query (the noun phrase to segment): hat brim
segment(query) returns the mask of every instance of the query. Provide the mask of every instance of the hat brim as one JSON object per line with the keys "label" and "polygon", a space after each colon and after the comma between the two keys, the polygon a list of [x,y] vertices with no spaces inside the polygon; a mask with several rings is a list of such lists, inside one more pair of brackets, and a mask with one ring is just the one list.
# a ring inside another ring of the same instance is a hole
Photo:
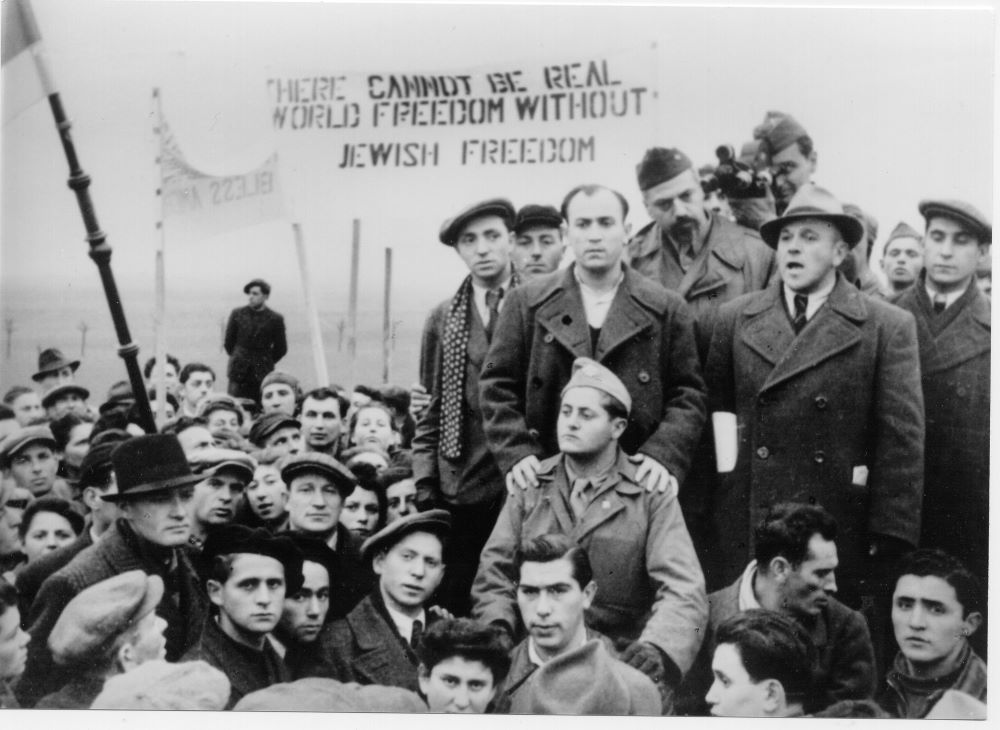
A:
{"label": "hat brim", "polygon": [[935,202],[924,202],[919,205],[918,210],[928,223],[933,217],[942,217],[954,220],[966,227],[969,231],[977,236],[982,244],[992,244],[992,229],[984,226],[982,222],[971,216],[955,208],[939,204]]}
{"label": "hat brim", "polygon": [[148,496],[156,493],[175,490],[194,485],[207,478],[203,475],[189,475],[163,481],[145,483],[130,488],[126,491],[110,495],[101,495],[102,500],[113,503],[121,503]]}
{"label": "hat brim", "polygon": [[369,561],[378,553],[391,547],[410,534],[417,532],[425,532],[433,534],[443,541],[451,534],[452,527],[450,523],[442,519],[438,520],[426,520],[403,526],[396,530],[388,531],[383,528],[383,532],[369,538],[362,544],[361,553],[362,561]]}
{"label": "hat brim", "polygon": [[69,385],[65,386],[60,386],[51,392],[45,395],[42,399],[42,405],[45,409],[51,407],[55,401],[70,394],[76,394],[86,401],[90,396],[90,392],[86,388],[76,385]]}
{"label": "hat brim", "polygon": [[779,236],[784,226],[792,222],[810,219],[826,221],[837,227],[848,246],[852,248],[861,241],[865,233],[863,224],[854,217],[844,214],[837,214],[814,212],[804,212],[778,218],[764,223],[760,228],[760,236],[769,247],[776,248]]}
{"label": "hat brim", "polygon": [[70,367],[75,374],[81,363],[80,359],[72,361],[63,361],[45,369],[37,372],[30,377],[36,382],[40,382],[48,374],[56,372],[64,367]]}
{"label": "hat brim", "polygon": [[58,444],[54,438],[42,435],[29,438],[13,447],[0,456],[0,466],[9,467],[12,458],[18,453],[31,444],[39,443],[43,443],[47,445],[54,451],[58,451]]}
{"label": "hat brim", "polygon": [[471,221],[484,216],[495,215],[503,219],[509,229],[513,224],[516,214],[511,205],[501,201],[489,201],[463,212],[448,222],[439,235],[439,240],[445,245],[453,247],[457,244],[457,238],[463,228]]}
{"label": "hat brim", "polygon": [[292,464],[281,471],[280,476],[286,485],[290,485],[291,480],[306,473],[315,473],[328,477],[337,488],[343,499],[349,497],[357,485],[356,481],[350,479],[344,474],[320,464],[311,462],[302,464]]}

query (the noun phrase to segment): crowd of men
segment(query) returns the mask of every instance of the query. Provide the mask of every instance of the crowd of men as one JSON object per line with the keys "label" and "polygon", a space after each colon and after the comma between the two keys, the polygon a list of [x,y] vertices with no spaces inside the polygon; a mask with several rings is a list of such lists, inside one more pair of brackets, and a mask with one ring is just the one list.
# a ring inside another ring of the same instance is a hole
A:
{"label": "crowd of men", "polygon": [[816,144],[793,117],[770,111],[738,158],[729,149],[715,168],[700,172],[680,149],[650,148],[637,166],[637,183],[652,223],[633,235],[623,194],[598,184],[574,187],[556,206],[491,199],[468,205],[442,224],[438,238],[466,264],[469,274],[426,319],[416,386],[302,388],[299,378],[274,368],[287,351],[283,318],[267,306],[271,286],[259,278],[245,285],[248,306],[233,310],[226,333],[229,394],[218,393],[212,367],[171,357],[144,370],[166,407],[157,433],[145,433],[130,385],[117,383],[97,409],[82,381],[85,369],[53,347],[41,352],[34,386],[11,387],[0,411],[0,707],[684,715],[985,718],[990,377],[989,220],[966,201],[926,200],[914,206],[923,224],[898,223],[883,245],[884,286],[870,269],[878,226],[874,216],[814,183]]}

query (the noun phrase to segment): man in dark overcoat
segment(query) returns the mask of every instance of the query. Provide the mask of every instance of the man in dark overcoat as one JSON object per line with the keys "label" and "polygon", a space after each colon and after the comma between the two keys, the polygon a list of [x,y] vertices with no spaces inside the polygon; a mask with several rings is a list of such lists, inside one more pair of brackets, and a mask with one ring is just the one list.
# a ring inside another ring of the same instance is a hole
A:
{"label": "man in dark overcoat", "polygon": [[570,379],[574,360],[579,357],[590,357],[609,369],[626,385],[634,406],[620,445],[638,466],[635,479],[644,486],[661,488],[669,484],[674,492],[685,476],[705,421],[705,387],[700,372],[692,317],[681,297],[624,265],[623,256],[630,227],[626,220],[628,205],[621,194],[604,187],[587,185],[572,189],[561,204],[575,261],[568,269],[515,288],[500,318],[479,384],[486,437],[509,486],[537,486],[540,459],[559,453],[556,430],[561,392]]}
{"label": "man in dark overcoat", "polygon": [[248,297],[248,305],[233,310],[229,317],[224,340],[224,350],[230,356],[227,373],[229,381],[228,393],[235,397],[252,399],[259,402],[261,381],[287,353],[287,344],[283,316],[266,306],[271,290],[270,284],[261,279],[254,279],[246,284],[243,290]]}
{"label": "man in dark overcoat", "polygon": [[960,201],[924,200],[918,208],[927,221],[924,237],[925,272],[894,302],[916,317],[926,418],[926,439],[923,516],[920,546],[941,549],[960,559],[981,581],[987,578],[989,509],[991,317],[989,302],[976,285],[977,262],[991,242],[992,226],[975,207]]}
{"label": "man in dark overcoat", "polygon": [[736,442],[735,469],[723,475],[714,508],[718,561],[725,581],[735,581],[751,558],[752,530],[775,502],[786,501],[819,503],[833,515],[841,529],[838,540],[840,597],[849,607],[874,610],[875,596],[886,593],[888,563],[918,543],[923,479],[924,422],[916,328],[911,314],[860,293],[835,269],[863,237],[863,228],[829,192],[815,185],[801,188],[784,216],[761,226],[763,240],[776,248],[781,281],[767,290],[739,298],[721,307],[706,366],[713,419],[716,412],[735,413],[736,429],[720,428],[715,434],[718,446]]}

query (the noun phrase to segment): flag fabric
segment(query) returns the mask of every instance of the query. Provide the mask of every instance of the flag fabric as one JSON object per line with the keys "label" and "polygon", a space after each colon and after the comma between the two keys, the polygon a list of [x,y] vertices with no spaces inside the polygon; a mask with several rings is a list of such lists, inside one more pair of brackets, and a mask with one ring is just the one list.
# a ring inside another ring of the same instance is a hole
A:
{"label": "flag fabric", "polygon": [[161,166],[164,221],[170,234],[177,233],[195,238],[203,238],[285,217],[285,207],[277,171],[278,155],[273,153],[259,167],[244,173],[225,176],[210,175],[198,170],[187,161],[175,136],[162,118],[159,129],[162,145]]}
{"label": "flag fabric", "polygon": [[0,48],[0,59],[2,63],[2,80],[0,84],[2,100],[2,117],[4,125],[35,103],[55,92],[41,40],[41,36],[31,8],[29,0],[2,0],[2,44]]}

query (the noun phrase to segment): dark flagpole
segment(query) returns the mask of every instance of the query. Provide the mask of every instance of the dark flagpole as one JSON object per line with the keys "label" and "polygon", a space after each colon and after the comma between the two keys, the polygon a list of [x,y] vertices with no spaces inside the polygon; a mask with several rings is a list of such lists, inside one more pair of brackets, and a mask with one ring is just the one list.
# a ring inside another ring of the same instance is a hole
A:
{"label": "dark flagpole", "polygon": [[[89,255],[97,265],[120,346],[118,352],[125,363],[137,407],[141,427],[148,433],[156,433],[156,428],[138,361],[139,347],[132,342],[124,311],[110,263],[112,250],[106,241],[106,235],[100,228],[89,190],[91,179],[81,168],[70,131],[71,124],[66,115],[58,92],[52,83],[48,68],[40,52],[36,48],[33,52],[43,86],[48,93],[48,99],[69,167],[68,185],[75,193],[87,234],[86,239],[90,246]],[[22,20],[31,38],[41,39],[29,2],[21,2]]]}

